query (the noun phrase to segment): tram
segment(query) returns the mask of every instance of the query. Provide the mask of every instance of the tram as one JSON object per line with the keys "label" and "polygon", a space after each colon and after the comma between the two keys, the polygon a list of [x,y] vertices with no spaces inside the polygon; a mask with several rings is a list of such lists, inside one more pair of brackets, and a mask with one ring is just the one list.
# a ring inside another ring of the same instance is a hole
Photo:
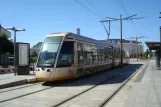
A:
{"label": "tram", "polygon": [[[68,32],[62,32],[58,33],[54,33],[48,34],[43,43],[37,60],[36,67],[36,79],[40,81],[52,81],[69,79],[76,78],[87,75],[89,74],[98,72],[109,69],[113,67],[117,67],[120,66],[120,50],[119,46],[113,43],[102,42],[97,40],[93,39],[83,36]],[[123,56],[124,60],[123,61],[124,64],[128,63],[128,58],[125,58],[125,52],[123,51],[124,55]]]}

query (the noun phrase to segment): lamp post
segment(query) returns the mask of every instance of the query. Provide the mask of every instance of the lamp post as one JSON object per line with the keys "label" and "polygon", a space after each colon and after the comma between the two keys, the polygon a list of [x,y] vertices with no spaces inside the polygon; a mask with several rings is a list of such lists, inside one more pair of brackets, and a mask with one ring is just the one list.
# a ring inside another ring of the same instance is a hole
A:
{"label": "lamp post", "polygon": [[8,30],[13,30],[14,32],[14,75],[15,77],[17,72],[16,71],[16,32],[21,31],[27,31],[24,29],[17,29],[14,27],[9,27],[5,29]]}

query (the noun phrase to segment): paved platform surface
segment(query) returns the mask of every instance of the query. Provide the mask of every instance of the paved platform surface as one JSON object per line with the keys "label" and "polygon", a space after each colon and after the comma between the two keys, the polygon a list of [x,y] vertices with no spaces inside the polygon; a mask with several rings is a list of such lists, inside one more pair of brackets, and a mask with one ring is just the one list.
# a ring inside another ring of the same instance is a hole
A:
{"label": "paved platform surface", "polygon": [[137,80],[137,82],[133,84],[133,86],[132,90],[131,90],[129,95],[128,98],[125,103],[125,107],[161,107],[161,70],[157,70],[157,68],[155,64],[155,60],[151,60],[148,64],[147,68],[143,77],[141,81],[139,83]]}
{"label": "paved platform surface", "polygon": [[145,68],[140,72],[139,72],[121,89],[111,100],[105,107],[161,107],[161,70],[157,70],[155,63],[155,60],[150,60],[147,64]]}
{"label": "paved platform surface", "polygon": [[31,81],[35,79],[35,75],[31,70],[30,75],[18,75],[14,76],[14,73],[12,73],[0,74],[0,89],[6,87],[10,87],[12,85],[20,85],[27,81]]}

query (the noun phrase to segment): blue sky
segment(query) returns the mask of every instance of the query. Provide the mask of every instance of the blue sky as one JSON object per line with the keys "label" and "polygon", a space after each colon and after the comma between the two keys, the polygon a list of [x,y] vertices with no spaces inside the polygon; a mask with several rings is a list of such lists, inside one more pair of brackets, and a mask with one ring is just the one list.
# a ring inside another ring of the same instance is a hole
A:
{"label": "blue sky", "polygon": [[[17,42],[26,42],[31,44],[31,46],[35,45],[38,41],[43,41],[45,37],[48,33],[57,32],[71,32],[75,33],[78,26],[81,30],[81,34],[92,38],[101,40],[102,39],[106,39],[106,33],[101,23],[97,22],[108,17],[112,17],[119,18],[120,14],[124,17],[127,17],[127,14],[124,12],[119,0],[78,0],[76,0],[80,2],[96,14],[97,16],[93,14],[74,0],[1,0],[0,7],[0,22],[3,27],[15,26],[17,28],[24,28],[27,30],[24,32],[17,32]],[[129,15],[137,14],[136,18],[137,17],[147,17],[144,19],[129,21],[123,21],[123,38],[128,38],[131,36],[145,36],[149,38],[140,39],[141,42],[148,41],[159,41],[160,39],[159,27],[161,24],[161,19],[159,19],[160,14],[161,10],[161,0],[121,0]],[[120,38],[120,26],[119,21],[111,22],[111,33],[110,38]],[[87,2],[89,1],[96,8],[94,8]],[[13,39],[13,33],[11,30],[12,34]]]}

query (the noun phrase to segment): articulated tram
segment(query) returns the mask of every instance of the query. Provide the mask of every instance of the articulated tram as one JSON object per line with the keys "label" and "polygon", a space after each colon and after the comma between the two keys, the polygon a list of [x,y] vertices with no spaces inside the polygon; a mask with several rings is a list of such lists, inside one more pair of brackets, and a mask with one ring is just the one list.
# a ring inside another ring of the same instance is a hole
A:
{"label": "articulated tram", "polygon": [[[119,46],[113,43],[109,43],[96,40],[69,32],[63,32],[61,33],[52,33],[48,35],[47,36],[44,41],[40,51],[38,59],[36,65],[36,76],[37,80],[44,81],[52,81],[68,79],[76,78],[100,71],[109,69],[113,67],[118,67],[120,64],[120,50]],[[129,59],[125,57],[125,53],[123,50],[123,62],[124,64],[128,63]]]}

